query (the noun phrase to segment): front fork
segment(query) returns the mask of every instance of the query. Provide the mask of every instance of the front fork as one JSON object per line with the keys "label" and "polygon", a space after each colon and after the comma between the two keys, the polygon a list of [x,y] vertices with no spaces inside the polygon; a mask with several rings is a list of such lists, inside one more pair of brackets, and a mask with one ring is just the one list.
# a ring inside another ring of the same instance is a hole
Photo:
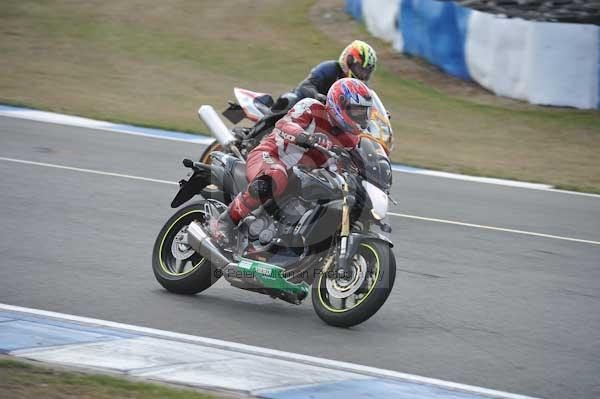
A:
{"label": "front fork", "polygon": [[340,234],[340,242],[337,266],[337,273],[345,273],[348,261],[348,239],[350,232],[350,211],[347,196],[348,198],[348,185],[345,181],[342,185],[343,198],[342,213],[341,227]]}

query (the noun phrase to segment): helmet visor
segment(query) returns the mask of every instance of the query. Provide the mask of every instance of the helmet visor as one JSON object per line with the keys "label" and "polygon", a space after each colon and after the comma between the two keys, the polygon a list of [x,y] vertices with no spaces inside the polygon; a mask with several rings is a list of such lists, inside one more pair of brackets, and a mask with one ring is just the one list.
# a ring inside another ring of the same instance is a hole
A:
{"label": "helmet visor", "polygon": [[367,106],[357,105],[350,105],[347,109],[347,113],[350,118],[359,125],[363,129],[367,129],[368,123],[370,116],[370,112],[371,108]]}
{"label": "helmet visor", "polygon": [[350,69],[353,75],[360,80],[365,82],[369,80],[374,68],[371,66],[363,67],[360,63],[356,62],[355,62],[350,65]]}

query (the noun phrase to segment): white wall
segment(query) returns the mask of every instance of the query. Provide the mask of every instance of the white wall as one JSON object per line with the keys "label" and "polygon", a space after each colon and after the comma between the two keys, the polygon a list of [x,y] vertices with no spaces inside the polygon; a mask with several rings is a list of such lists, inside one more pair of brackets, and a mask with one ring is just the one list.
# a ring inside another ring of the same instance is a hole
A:
{"label": "white wall", "polygon": [[473,11],[470,16],[467,39],[465,45],[465,55],[470,74],[475,81],[499,95],[525,100],[535,104],[562,106],[570,106],[580,108],[598,108],[598,66],[600,61],[599,46],[600,32],[599,27],[590,25],[536,22],[502,18],[489,14]]}
{"label": "white wall", "polygon": [[[599,108],[600,74],[600,27],[593,25],[535,22],[518,19],[508,19],[472,10],[468,18],[467,38],[464,44],[465,59],[471,78],[498,95],[524,100],[536,104],[573,107],[587,109]],[[363,0],[361,10],[367,28],[373,35],[391,43],[395,50],[402,52],[404,46],[403,30],[411,27],[395,26],[402,23],[401,12],[402,0]],[[420,0],[413,6],[427,9],[434,0]]]}
{"label": "white wall", "polygon": [[362,12],[365,23],[370,33],[377,37],[389,42],[393,42],[398,34],[395,24],[396,24],[396,16],[399,9],[399,0],[362,0]]}

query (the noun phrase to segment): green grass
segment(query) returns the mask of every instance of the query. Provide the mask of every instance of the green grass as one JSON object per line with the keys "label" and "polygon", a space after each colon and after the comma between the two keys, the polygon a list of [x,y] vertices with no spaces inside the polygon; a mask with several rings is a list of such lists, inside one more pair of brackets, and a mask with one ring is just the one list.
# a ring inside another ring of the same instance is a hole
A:
{"label": "green grass", "polygon": [[157,384],[137,382],[104,375],[93,375],[73,372],[59,371],[18,361],[7,359],[0,359],[0,396],[4,398],[18,399],[23,398],[68,399],[75,398],[98,399],[131,399],[135,398],[152,399],[217,399],[218,396],[207,395],[190,390],[172,388]]}
{"label": "green grass", "polygon": [[[380,49],[387,46],[367,36],[357,23],[345,20],[338,26],[326,26],[335,32],[338,28],[350,37],[329,37],[307,17],[314,0],[285,1],[281,0],[204,2],[192,0],[157,1],[145,0],[93,2],[14,0],[0,2],[0,102],[17,104],[118,122],[192,132],[206,131],[194,113],[200,104],[210,103],[221,109],[232,96],[232,87],[237,86],[265,92],[280,93],[294,87],[318,61],[337,58],[343,43],[358,36],[371,41]],[[372,83],[393,116],[396,144],[393,160],[411,165],[455,172],[541,182],[577,190],[600,192],[600,112],[527,106],[505,106],[503,99],[486,105],[466,96],[446,94],[419,80],[397,75],[384,57]]]}

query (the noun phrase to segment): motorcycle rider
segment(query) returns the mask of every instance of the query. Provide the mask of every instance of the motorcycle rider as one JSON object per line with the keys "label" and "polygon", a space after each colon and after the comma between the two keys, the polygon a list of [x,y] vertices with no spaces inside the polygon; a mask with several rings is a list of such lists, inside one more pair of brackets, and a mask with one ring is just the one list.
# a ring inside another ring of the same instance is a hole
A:
{"label": "motorcycle rider", "polygon": [[315,66],[304,80],[293,90],[289,93],[283,94],[272,107],[272,111],[277,112],[285,111],[293,102],[303,98],[313,98],[325,104],[327,93],[332,84],[339,79],[346,77],[355,78],[367,83],[376,67],[377,59],[376,52],[370,45],[363,41],[359,40],[355,40],[344,48],[338,60],[331,60],[322,62]]}
{"label": "motorcycle rider", "polygon": [[227,244],[235,226],[252,211],[268,200],[281,196],[288,184],[288,170],[297,165],[303,165],[315,168],[325,166],[329,158],[321,151],[310,146],[316,144],[329,150],[334,144],[350,150],[355,148],[360,140],[359,136],[367,126],[373,101],[368,87],[359,80],[351,78],[342,78],[333,83],[329,90],[324,104],[312,98],[306,98],[300,101],[281,119],[277,122],[274,129],[247,157],[246,172],[249,184],[246,190],[235,198],[224,213],[211,224],[211,233],[221,244]]}

